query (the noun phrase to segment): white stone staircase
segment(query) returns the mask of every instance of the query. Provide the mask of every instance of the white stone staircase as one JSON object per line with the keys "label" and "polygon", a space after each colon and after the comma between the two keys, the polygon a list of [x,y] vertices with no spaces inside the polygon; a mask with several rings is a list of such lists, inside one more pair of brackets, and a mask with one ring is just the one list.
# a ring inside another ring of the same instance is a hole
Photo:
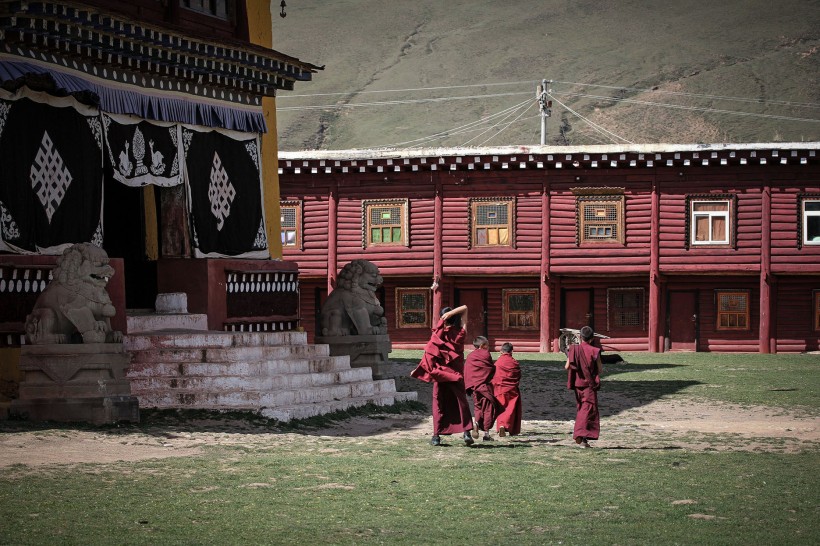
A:
{"label": "white stone staircase", "polygon": [[141,408],[164,408],[250,411],[285,422],[294,419],[301,419],[368,404],[390,405],[396,402],[416,399],[416,392],[396,392],[394,379],[373,380],[371,368],[351,368],[348,356],[329,356],[329,345],[308,345],[306,332],[236,332],[164,330],[125,336],[124,345],[132,356],[127,376],[130,380],[132,395],[137,397]]}

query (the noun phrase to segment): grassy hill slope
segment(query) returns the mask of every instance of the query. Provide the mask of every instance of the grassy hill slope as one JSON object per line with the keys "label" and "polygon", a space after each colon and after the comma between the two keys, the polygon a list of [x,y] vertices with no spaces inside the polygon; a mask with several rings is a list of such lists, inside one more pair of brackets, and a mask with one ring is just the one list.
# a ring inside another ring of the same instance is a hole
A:
{"label": "grassy hill slope", "polygon": [[[536,84],[543,78],[556,80],[551,86],[556,100],[548,126],[548,144],[732,142],[820,140],[820,2],[793,0],[745,0],[656,2],[649,0],[414,0],[291,0],[286,18],[273,17],[274,49],[327,68],[308,82],[278,96],[279,139],[282,150],[363,148],[393,145],[456,146],[536,144],[540,141],[540,122],[534,98]],[[465,132],[456,129],[506,110],[510,111]],[[579,115],[606,129],[596,131]],[[444,138],[426,138],[443,132]]]}

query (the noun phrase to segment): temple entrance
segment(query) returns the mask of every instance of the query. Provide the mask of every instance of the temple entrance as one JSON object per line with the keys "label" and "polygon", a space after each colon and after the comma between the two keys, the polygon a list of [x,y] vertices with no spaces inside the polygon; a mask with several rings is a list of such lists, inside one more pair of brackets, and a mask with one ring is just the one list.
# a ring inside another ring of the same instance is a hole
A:
{"label": "temple entrance", "polygon": [[669,291],[669,297],[667,321],[669,330],[667,334],[668,346],[668,351],[697,351],[698,323],[697,293],[693,291]]}
{"label": "temple entrance", "polygon": [[[126,307],[132,309],[154,309],[157,292],[157,261],[148,259],[145,240],[146,226],[143,194],[146,188],[139,187],[135,188],[113,181],[106,180],[104,188],[104,204],[103,208],[104,228],[104,248],[110,257],[118,257],[124,259],[125,279]],[[154,226],[154,232],[158,231],[158,226]],[[157,218],[155,213],[150,217]]]}

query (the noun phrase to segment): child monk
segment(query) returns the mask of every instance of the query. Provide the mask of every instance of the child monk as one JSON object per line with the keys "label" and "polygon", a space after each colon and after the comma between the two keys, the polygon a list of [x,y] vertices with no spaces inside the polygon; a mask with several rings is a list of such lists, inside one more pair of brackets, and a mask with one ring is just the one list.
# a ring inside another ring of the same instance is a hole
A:
{"label": "child monk", "polygon": [[492,379],[493,393],[501,408],[497,418],[497,428],[499,436],[516,435],[520,433],[522,416],[523,412],[519,386],[521,375],[520,364],[512,357],[513,345],[509,343],[504,343],[501,348],[501,354],[495,364],[496,369]]}
{"label": "child monk", "polygon": [[453,309],[448,307],[442,308],[440,318],[424,350],[424,354],[420,363],[410,375],[423,381],[433,383],[433,435],[430,442],[434,446],[441,445],[440,434],[462,433],[464,441],[468,446],[474,443],[469,431],[472,429],[472,417],[467,399],[463,375],[464,367],[464,342],[466,332],[462,324],[467,324],[467,305]]}
{"label": "child monk", "polygon": [[474,436],[478,437],[478,430],[484,431],[483,441],[491,441],[494,439],[489,435],[496,418],[496,408],[497,402],[493,394],[493,387],[491,382],[495,369],[489,349],[489,343],[487,337],[477,336],[473,341],[474,350],[466,357],[464,375],[467,394],[473,396],[475,415]]}
{"label": "child monk", "polygon": [[575,392],[577,410],[573,435],[575,441],[580,447],[589,448],[588,440],[598,440],[600,429],[597,392],[600,387],[600,375],[602,371],[601,349],[592,345],[594,334],[593,329],[585,325],[580,331],[581,339],[581,344],[570,346],[567,353],[568,357],[565,367],[568,371],[568,378],[567,387]]}

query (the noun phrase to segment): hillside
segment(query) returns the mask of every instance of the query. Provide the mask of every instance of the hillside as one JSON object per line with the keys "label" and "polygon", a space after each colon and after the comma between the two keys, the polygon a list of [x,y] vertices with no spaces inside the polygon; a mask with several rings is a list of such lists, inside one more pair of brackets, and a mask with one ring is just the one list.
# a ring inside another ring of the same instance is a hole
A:
{"label": "hillside", "polygon": [[[540,120],[534,98],[536,84],[543,78],[555,80],[551,87],[556,101],[547,124],[547,144],[742,142],[820,140],[820,2],[793,0],[745,0],[656,2],[651,0],[413,0],[290,0],[286,19],[273,15],[274,49],[327,68],[277,99],[280,150],[366,148],[392,145],[455,146],[537,144],[540,140]],[[603,128],[596,131],[580,115]],[[442,133],[445,138],[427,138]]]}

